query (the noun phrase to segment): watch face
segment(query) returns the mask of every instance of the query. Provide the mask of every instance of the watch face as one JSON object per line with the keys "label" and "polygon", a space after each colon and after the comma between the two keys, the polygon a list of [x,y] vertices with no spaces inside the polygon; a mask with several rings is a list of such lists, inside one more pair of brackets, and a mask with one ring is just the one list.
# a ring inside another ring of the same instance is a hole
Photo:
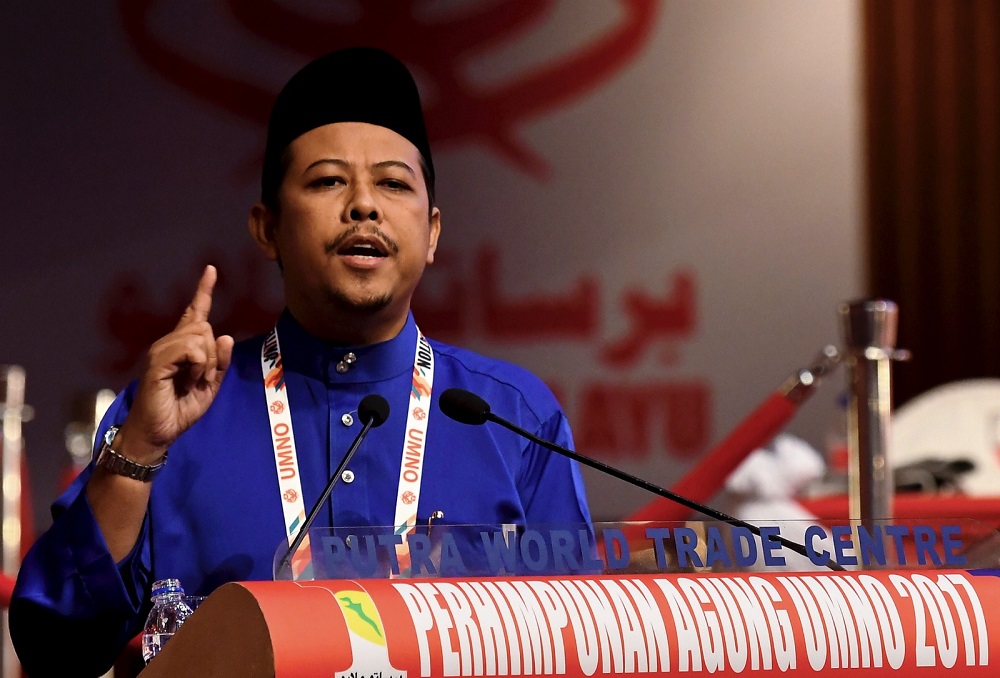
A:
{"label": "watch face", "polygon": [[104,441],[99,452],[96,465],[110,472],[145,482],[152,480],[165,464],[166,454],[159,463],[151,466],[136,463],[113,450],[111,446],[118,431],[118,426],[111,426],[105,434]]}

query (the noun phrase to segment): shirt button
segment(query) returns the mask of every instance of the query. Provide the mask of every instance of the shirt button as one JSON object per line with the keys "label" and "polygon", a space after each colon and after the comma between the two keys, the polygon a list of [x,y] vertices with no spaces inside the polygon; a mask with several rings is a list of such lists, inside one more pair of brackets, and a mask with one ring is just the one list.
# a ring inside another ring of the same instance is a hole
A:
{"label": "shirt button", "polygon": [[344,375],[350,368],[353,365],[357,362],[357,356],[352,352],[347,352],[337,364],[336,367],[337,372]]}
{"label": "shirt button", "polygon": [[349,484],[353,482],[355,478],[354,472],[348,469],[342,472],[341,478],[344,482]]}
{"label": "shirt button", "polygon": [[349,413],[345,413],[341,419],[342,423],[346,426],[350,426],[353,424],[354,420],[353,416]]}

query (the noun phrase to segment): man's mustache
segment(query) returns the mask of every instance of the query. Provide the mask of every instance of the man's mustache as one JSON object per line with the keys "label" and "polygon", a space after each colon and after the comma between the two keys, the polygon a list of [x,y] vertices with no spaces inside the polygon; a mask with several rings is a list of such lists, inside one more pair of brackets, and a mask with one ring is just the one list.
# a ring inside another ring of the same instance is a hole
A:
{"label": "man's mustache", "polygon": [[343,232],[332,241],[326,245],[326,254],[336,253],[346,241],[365,230],[365,235],[370,235],[377,239],[390,251],[394,254],[398,254],[399,248],[397,243],[380,229],[377,225],[370,225],[363,227],[359,224]]}

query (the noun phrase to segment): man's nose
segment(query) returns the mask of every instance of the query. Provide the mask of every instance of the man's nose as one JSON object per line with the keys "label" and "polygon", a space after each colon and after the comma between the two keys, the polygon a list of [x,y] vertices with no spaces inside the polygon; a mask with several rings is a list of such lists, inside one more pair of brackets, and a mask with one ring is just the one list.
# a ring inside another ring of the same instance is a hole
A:
{"label": "man's nose", "polygon": [[364,215],[364,211],[353,207],[350,211],[350,219],[353,221],[361,221],[365,219],[372,221],[378,221],[378,211],[373,209],[368,211],[367,215]]}
{"label": "man's nose", "polygon": [[366,187],[358,187],[352,194],[349,202],[347,206],[349,220],[353,222],[370,221],[376,222],[380,221],[381,215],[377,204],[370,190]]}

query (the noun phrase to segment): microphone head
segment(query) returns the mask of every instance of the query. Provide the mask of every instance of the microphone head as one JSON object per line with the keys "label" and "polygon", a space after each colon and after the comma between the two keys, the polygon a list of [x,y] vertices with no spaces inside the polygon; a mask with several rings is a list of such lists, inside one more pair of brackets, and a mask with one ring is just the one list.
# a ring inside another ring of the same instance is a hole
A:
{"label": "microphone head", "polygon": [[481,425],[487,421],[491,412],[489,404],[482,398],[466,390],[458,388],[450,388],[443,392],[439,399],[439,407],[445,415],[461,423],[472,425]]}
{"label": "microphone head", "polygon": [[358,408],[358,415],[360,420],[364,424],[372,421],[372,428],[378,427],[385,422],[389,414],[389,405],[385,398],[377,394],[369,394],[360,401]]}

